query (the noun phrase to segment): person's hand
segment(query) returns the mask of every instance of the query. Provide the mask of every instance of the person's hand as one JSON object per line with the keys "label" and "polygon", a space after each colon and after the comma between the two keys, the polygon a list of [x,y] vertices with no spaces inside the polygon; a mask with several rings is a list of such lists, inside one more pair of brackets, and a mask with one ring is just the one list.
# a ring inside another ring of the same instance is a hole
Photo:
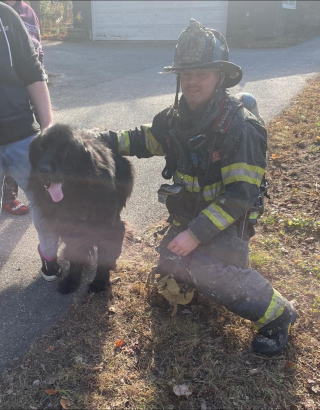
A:
{"label": "person's hand", "polygon": [[195,249],[199,244],[199,242],[191,236],[187,229],[177,235],[168,245],[167,248],[172,252],[180,256],[185,256],[187,255]]}

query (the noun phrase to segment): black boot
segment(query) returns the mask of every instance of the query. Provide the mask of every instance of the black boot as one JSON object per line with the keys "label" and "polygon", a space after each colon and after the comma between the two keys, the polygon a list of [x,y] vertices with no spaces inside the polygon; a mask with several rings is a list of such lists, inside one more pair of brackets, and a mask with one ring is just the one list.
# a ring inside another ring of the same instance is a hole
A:
{"label": "black boot", "polygon": [[255,352],[263,354],[267,356],[273,356],[275,355],[284,349],[288,341],[289,333],[291,327],[295,322],[298,316],[298,315],[294,307],[288,302],[285,307],[282,315],[259,330],[258,334],[252,342],[252,346]]}
{"label": "black boot", "polygon": [[40,252],[40,246],[38,246],[38,250],[42,263],[41,274],[44,279],[49,282],[53,281],[57,279],[61,276],[62,272],[62,270],[60,266],[57,262],[57,258],[55,258],[50,261],[48,261],[44,258],[43,257]]}

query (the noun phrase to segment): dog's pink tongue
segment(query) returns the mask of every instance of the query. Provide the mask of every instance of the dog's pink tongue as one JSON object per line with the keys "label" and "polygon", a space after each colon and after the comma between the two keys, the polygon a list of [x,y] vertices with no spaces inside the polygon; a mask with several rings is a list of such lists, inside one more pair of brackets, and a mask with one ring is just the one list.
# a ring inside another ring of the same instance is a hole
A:
{"label": "dog's pink tongue", "polygon": [[50,186],[48,189],[48,191],[51,197],[54,202],[58,202],[62,200],[63,199],[62,184],[63,183],[53,183],[51,182]]}

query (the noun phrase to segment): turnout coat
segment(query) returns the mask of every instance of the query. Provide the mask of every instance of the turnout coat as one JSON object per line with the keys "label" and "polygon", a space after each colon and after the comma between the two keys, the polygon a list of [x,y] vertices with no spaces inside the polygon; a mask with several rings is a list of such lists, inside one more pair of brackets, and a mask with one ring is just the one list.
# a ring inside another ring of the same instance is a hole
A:
{"label": "turnout coat", "polygon": [[[256,223],[257,211],[252,209],[260,193],[260,187],[266,165],[267,134],[265,129],[252,113],[241,106],[238,100],[221,90],[218,99],[207,106],[199,112],[190,111],[183,95],[180,100],[178,118],[175,124],[172,120],[172,107],[167,108],[154,117],[152,124],[144,125],[134,130],[110,131],[104,136],[113,149],[119,154],[146,158],[156,155],[171,157],[173,164],[173,182],[183,184],[188,195],[182,199],[184,209],[190,216],[189,220],[179,221],[178,208],[172,215],[171,221],[176,226],[180,226],[182,230],[187,229],[202,245],[210,246],[210,251],[224,260],[237,266],[243,267],[247,266],[248,254],[248,238],[251,234],[248,228]],[[201,147],[193,147],[192,143],[196,143],[200,134]],[[199,208],[193,214],[197,203]]]}

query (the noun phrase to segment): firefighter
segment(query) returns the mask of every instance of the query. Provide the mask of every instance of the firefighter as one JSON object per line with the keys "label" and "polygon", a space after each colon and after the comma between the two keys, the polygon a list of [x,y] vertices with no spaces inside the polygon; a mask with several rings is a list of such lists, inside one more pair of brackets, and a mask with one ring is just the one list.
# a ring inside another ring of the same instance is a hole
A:
{"label": "firefighter", "polygon": [[[270,356],[282,351],[287,344],[290,327],[295,323],[297,313],[293,306],[258,272],[248,267],[248,244],[258,217],[263,211],[264,172],[266,165],[267,133],[260,120],[243,106],[243,94],[238,98],[231,96],[226,89],[237,85],[242,77],[241,67],[229,62],[228,44],[222,34],[215,30],[206,28],[192,18],[190,24],[179,36],[176,47],[173,65],[164,68],[164,73],[175,73],[177,78],[175,103],[155,116],[151,125],[144,125],[134,130],[101,133],[101,137],[117,154],[148,158],[154,156],[166,156],[166,166],[162,174],[165,179],[173,179],[172,184],[163,184],[158,191],[160,201],[165,202],[169,212],[170,228],[158,248],[160,256],[156,272],[163,276],[172,274],[177,282],[189,285],[239,316],[249,320],[258,332],[252,344],[254,351]],[[179,100],[180,86],[182,94]]]}

